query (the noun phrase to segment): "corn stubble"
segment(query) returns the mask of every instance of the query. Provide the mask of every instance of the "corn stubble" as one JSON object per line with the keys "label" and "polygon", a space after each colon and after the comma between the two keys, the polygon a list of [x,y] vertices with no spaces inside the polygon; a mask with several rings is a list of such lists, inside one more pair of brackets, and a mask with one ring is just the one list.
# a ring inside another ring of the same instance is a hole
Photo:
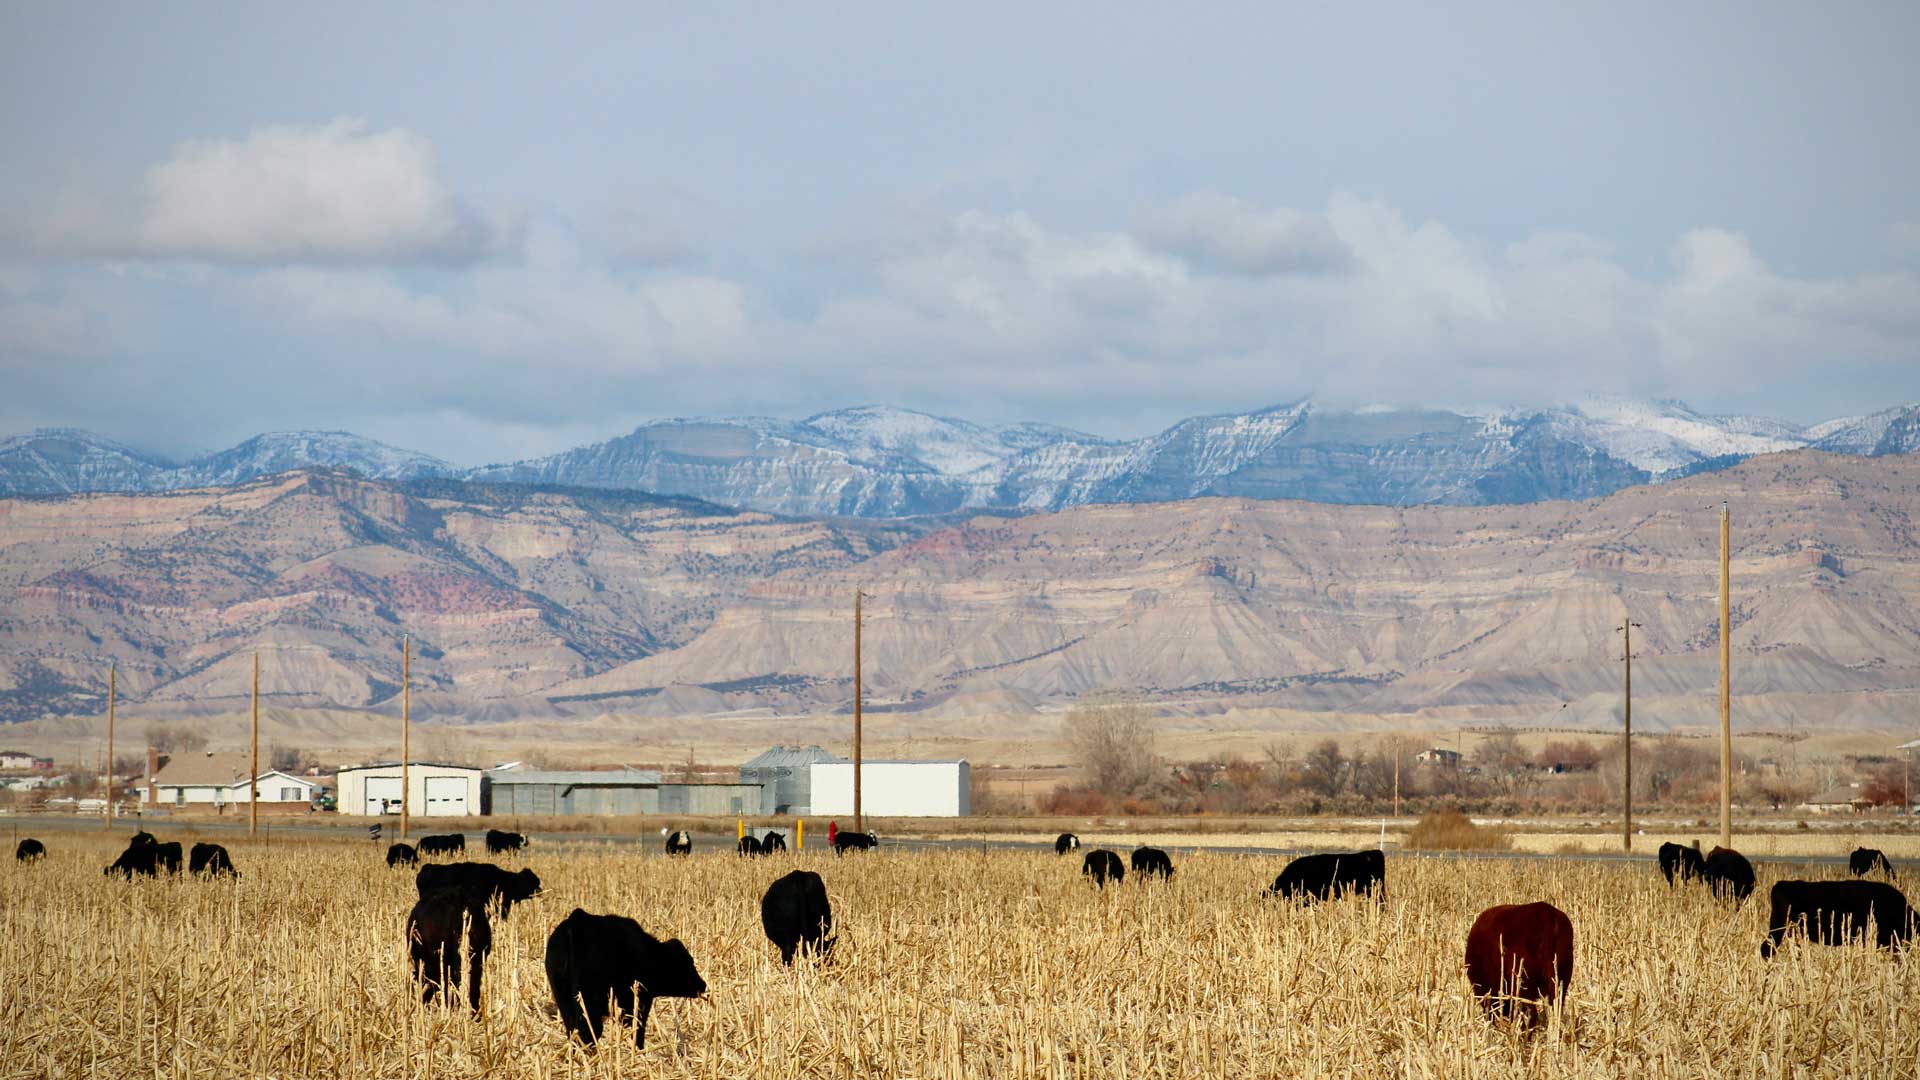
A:
{"label": "corn stubble", "polygon": [[[104,840],[62,837],[42,865],[0,869],[1,1075],[8,1077],[669,1077],[1702,1076],[1913,1076],[1920,1051],[1920,961],[1852,948],[1790,947],[1769,964],[1758,957],[1766,904],[1722,908],[1697,889],[1670,893],[1649,861],[1638,865],[1391,859],[1387,900],[1300,907],[1258,897],[1279,861],[1210,854],[1183,858],[1174,882],[1091,889],[1072,858],[1006,853],[886,854],[838,859],[813,851],[750,860],[713,852],[682,860],[601,847],[533,852],[546,892],[496,924],[482,1016],[419,1001],[401,944],[413,875],[385,869],[374,846],[328,841],[231,845],[242,881],[105,881],[99,871],[118,848]],[[641,1052],[622,1028],[592,1054],[568,1042],[550,1007],[543,966],[545,934],[573,907],[632,915],[655,936],[683,938],[711,987],[706,1001],[661,1000]],[[1533,1035],[1486,1022],[1469,995],[1461,959],[1466,928],[1485,905],[1545,898],[1563,907],[1576,925],[1576,981],[1568,1001]],[[797,863],[823,872],[842,939],[830,961],[783,967],[759,928],[757,900],[768,883]],[[1762,865],[1761,901],[1774,872]]]}

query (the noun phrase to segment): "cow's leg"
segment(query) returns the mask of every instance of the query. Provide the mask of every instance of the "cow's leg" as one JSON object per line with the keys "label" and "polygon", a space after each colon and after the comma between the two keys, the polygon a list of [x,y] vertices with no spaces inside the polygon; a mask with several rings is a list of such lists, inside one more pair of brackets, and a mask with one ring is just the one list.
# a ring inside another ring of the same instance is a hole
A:
{"label": "cow's leg", "polygon": [[644,1050],[646,1030],[653,1000],[652,994],[640,994],[634,1016],[636,1048]]}

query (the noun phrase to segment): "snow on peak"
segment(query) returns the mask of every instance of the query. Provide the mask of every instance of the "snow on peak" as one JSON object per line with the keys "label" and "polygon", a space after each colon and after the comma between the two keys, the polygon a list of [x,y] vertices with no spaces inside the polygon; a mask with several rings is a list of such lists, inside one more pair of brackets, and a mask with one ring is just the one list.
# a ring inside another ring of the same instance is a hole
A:
{"label": "snow on peak", "polygon": [[1733,455],[1754,455],[1795,449],[1806,445],[1806,440],[1793,425],[1767,418],[1704,415],[1677,401],[1643,402],[1617,398],[1589,398],[1567,411],[1561,421],[1566,433],[1656,476],[1704,459]]}

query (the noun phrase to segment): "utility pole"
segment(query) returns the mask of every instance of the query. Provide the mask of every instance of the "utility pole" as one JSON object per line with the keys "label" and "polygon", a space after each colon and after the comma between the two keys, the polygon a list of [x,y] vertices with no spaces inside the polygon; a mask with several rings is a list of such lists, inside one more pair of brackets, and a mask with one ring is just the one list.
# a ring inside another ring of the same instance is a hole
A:
{"label": "utility pole", "polygon": [[1625,644],[1624,721],[1623,740],[1623,849],[1630,852],[1632,848],[1631,749],[1631,666],[1632,657],[1631,629],[1641,625],[1624,618],[1622,627],[1616,628],[1624,634]]}
{"label": "utility pole", "polygon": [[114,818],[113,786],[113,767],[117,678],[117,661],[110,661],[108,713],[106,807],[103,826],[110,831]]}
{"label": "utility pole", "polygon": [[1731,849],[1732,825],[1731,811],[1732,793],[1732,751],[1730,714],[1731,694],[1730,669],[1730,512],[1727,503],[1723,502],[1720,530],[1720,678],[1719,698],[1721,731],[1721,801],[1720,846]]}
{"label": "utility pole", "polygon": [[1393,816],[1397,819],[1400,815],[1400,777],[1402,748],[1400,739],[1396,735],[1393,740],[1394,771],[1393,776]]}
{"label": "utility pole", "polygon": [[864,832],[862,808],[862,605],[863,593],[856,587],[854,619],[854,701],[853,788],[854,826],[856,832]]}
{"label": "utility pole", "polygon": [[410,636],[403,635],[403,709],[402,774],[400,840],[404,843],[408,837],[410,786],[409,779],[410,735]]}
{"label": "utility pole", "polygon": [[252,672],[252,687],[249,800],[249,837],[257,835],[258,817],[257,807],[259,796],[258,775],[259,663],[259,654],[257,650],[253,653]]}

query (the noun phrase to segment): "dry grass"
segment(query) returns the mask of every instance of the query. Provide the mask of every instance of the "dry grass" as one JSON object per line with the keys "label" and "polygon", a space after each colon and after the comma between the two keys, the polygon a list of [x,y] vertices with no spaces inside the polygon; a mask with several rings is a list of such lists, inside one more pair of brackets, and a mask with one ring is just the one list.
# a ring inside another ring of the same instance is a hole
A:
{"label": "dry grass", "polygon": [[[1185,858],[1173,883],[1091,890],[1073,860],[1028,853],[888,853],[839,859],[813,851],[750,861],[716,853],[675,861],[627,848],[543,849],[529,858],[547,891],[497,926],[483,1018],[419,1004],[405,969],[400,935],[413,884],[365,841],[228,842],[245,876],[239,883],[104,880],[99,873],[119,842],[57,834],[41,866],[0,868],[1,1075],[8,1077],[255,1076],[292,1077],[1281,1076],[1913,1076],[1920,1049],[1920,957],[1900,959],[1857,948],[1791,947],[1770,963],[1758,958],[1765,906],[1719,907],[1701,889],[1671,892],[1647,864],[1391,860],[1388,899],[1298,907],[1257,897],[1280,862],[1211,854]],[[655,1009],[645,1052],[611,1036],[596,1056],[570,1045],[549,1013],[541,959],[546,932],[573,907],[633,915],[654,934],[685,939],[711,988],[706,1002],[663,1000]],[[1576,976],[1568,1007],[1532,1039],[1486,1024],[1470,999],[1460,960],[1467,925],[1488,904],[1545,898],[1560,904],[1577,927]],[[767,883],[797,862],[823,872],[843,935],[832,963],[783,968],[758,928],[757,899]],[[1763,864],[1760,896],[1776,872]]]}
{"label": "dry grass", "polygon": [[1505,831],[1491,826],[1477,825],[1463,813],[1452,809],[1424,814],[1406,835],[1402,843],[1408,849],[1426,851],[1488,851],[1507,850],[1512,847],[1512,840]]}

